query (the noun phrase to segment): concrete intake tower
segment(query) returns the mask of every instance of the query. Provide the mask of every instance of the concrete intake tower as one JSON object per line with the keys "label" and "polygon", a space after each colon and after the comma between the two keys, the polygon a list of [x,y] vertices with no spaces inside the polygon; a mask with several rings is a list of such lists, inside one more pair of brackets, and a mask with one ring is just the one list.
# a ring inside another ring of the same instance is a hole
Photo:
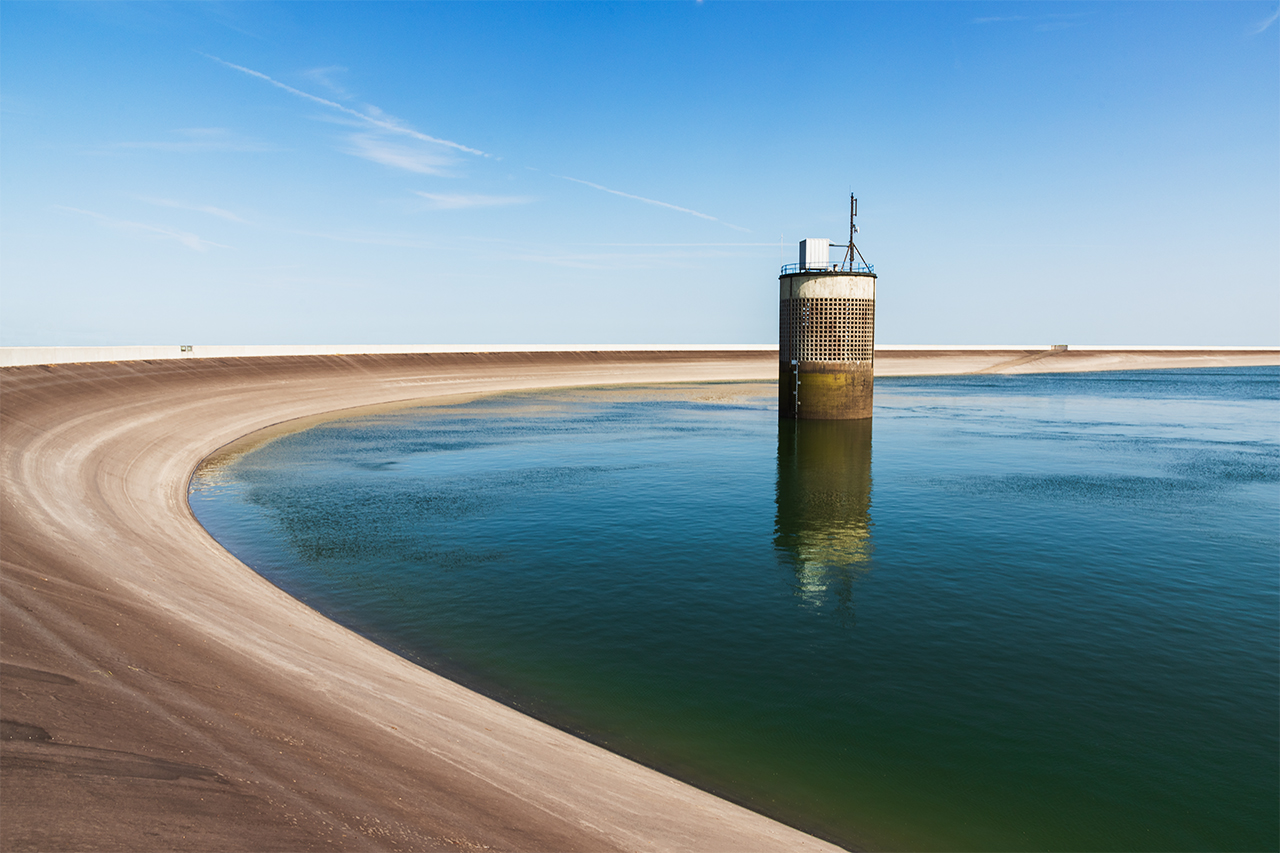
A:
{"label": "concrete intake tower", "polygon": [[780,273],[779,398],[780,418],[847,420],[872,417],[876,277],[873,267],[865,262],[855,244],[857,200],[851,197],[850,238],[843,263],[829,263],[830,240],[810,238],[800,242],[799,263],[784,266]]}

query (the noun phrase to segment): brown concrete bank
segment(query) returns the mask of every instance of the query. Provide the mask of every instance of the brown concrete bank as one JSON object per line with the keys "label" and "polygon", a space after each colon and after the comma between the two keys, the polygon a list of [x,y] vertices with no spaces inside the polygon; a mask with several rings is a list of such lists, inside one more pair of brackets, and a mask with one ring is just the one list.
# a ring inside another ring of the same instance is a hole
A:
{"label": "brown concrete bank", "polygon": [[273,587],[224,551],[195,521],[186,504],[186,481],[199,460],[231,439],[279,421],[345,407],[408,399],[559,385],[769,377],[777,367],[773,353],[664,353],[654,352],[295,357],[23,367],[0,370],[0,473],[4,487],[0,518],[0,705],[5,723],[0,748],[0,848],[7,850],[311,850],[315,849],[614,850],[824,850],[829,845],[576,739],[415,666],[329,621]]}

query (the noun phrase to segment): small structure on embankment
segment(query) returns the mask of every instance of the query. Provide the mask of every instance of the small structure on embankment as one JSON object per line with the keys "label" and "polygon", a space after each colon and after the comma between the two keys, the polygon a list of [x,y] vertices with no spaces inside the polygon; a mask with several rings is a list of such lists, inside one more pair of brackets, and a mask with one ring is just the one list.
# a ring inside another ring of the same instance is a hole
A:
{"label": "small structure on embankment", "polygon": [[830,240],[811,238],[800,241],[799,263],[783,266],[780,274],[779,407],[780,417],[810,419],[864,419],[872,416],[876,274],[855,246],[857,199],[851,196],[849,240],[843,262],[832,263],[829,259]]}

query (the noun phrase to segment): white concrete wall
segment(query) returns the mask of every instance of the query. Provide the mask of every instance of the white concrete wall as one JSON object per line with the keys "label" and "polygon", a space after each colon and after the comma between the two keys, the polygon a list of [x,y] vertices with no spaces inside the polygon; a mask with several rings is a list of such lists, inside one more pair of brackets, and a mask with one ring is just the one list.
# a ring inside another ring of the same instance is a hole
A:
{"label": "white concrete wall", "polygon": [[875,299],[876,277],[868,275],[823,275],[807,276],[803,274],[780,276],[780,299],[797,298],[836,298]]}
{"label": "white concrete wall", "polygon": [[411,353],[646,351],[775,351],[777,344],[739,344],[735,345],[699,344],[600,344],[565,345],[530,344],[526,345],[493,344],[489,345],[267,345],[193,345],[190,352],[182,352],[180,345],[148,346],[55,347],[0,347],[0,367],[41,364],[204,358]]}

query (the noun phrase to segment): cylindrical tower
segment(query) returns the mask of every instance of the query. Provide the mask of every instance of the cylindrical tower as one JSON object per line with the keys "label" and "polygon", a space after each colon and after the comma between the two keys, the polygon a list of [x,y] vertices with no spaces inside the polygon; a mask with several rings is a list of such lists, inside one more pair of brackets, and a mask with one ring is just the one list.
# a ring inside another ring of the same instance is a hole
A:
{"label": "cylindrical tower", "polygon": [[[800,263],[783,266],[780,277],[780,356],[779,411],[781,417],[807,419],[856,419],[872,417],[876,276],[873,268],[862,259],[851,237],[856,230],[851,221],[850,243],[844,263],[828,263],[828,239],[806,239],[800,243]],[[851,213],[856,212],[856,200],[851,200]]]}

